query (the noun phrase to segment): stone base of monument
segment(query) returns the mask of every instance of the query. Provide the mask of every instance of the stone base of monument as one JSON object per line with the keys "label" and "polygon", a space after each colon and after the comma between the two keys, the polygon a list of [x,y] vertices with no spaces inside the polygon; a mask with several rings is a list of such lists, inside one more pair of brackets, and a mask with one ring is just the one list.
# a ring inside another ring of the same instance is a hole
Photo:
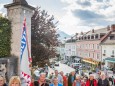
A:
{"label": "stone base of monument", "polygon": [[14,57],[8,57],[4,58],[0,58],[0,75],[6,78],[6,82],[10,80],[9,79],[12,77],[10,76],[18,75],[18,58]]}

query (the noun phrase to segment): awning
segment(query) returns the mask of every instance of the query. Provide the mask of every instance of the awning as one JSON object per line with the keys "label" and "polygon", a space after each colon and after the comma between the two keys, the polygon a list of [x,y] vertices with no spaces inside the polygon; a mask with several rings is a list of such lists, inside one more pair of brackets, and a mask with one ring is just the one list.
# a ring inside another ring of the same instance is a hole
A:
{"label": "awning", "polygon": [[97,61],[95,61],[91,58],[84,58],[83,61],[91,64],[97,65],[99,62]]}
{"label": "awning", "polygon": [[109,58],[109,57],[105,59],[105,61],[115,63],[115,58]]}

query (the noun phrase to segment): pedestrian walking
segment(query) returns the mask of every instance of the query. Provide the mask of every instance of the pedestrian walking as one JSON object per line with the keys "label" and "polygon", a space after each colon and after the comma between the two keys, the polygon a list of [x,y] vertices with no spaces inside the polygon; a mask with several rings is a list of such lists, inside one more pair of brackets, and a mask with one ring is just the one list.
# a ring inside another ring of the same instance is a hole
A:
{"label": "pedestrian walking", "polygon": [[68,86],[72,86],[73,83],[76,78],[75,73],[75,71],[72,71],[69,76],[68,79]]}
{"label": "pedestrian walking", "polygon": [[85,86],[85,84],[82,80],[81,82],[81,78],[80,75],[77,75],[75,80],[74,81],[73,85],[71,86]]}
{"label": "pedestrian walking", "polygon": [[32,82],[30,86],[49,86],[48,82],[47,84],[46,81],[46,73],[41,73],[38,81],[34,81],[33,84]]}
{"label": "pedestrian walking", "polygon": [[56,77],[53,78],[53,83],[50,84],[50,86],[64,86],[62,84],[58,82],[58,78]]}
{"label": "pedestrian walking", "polygon": [[95,78],[94,80],[94,76],[95,75],[91,74],[90,73],[89,78],[86,83],[86,86],[97,86],[97,82]]}
{"label": "pedestrian walking", "polygon": [[101,77],[98,81],[98,86],[110,86],[109,83],[109,81],[107,79],[105,74],[101,74]]}

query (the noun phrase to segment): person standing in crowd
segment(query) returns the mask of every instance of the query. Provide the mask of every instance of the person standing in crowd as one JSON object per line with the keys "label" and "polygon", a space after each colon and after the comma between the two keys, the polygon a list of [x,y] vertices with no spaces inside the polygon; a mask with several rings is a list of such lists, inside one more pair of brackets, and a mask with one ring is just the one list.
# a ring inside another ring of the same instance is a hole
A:
{"label": "person standing in crowd", "polygon": [[9,82],[9,86],[21,86],[21,81],[19,77],[20,76],[12,76]]}
{"label": "person standing in crowd", "polygon": [[68,86],[67,84],[68,80],[67,82],[67,78],[64,74],[62,70],[60,73],[63,78],[63,86]]}
{"label": "person standing in crowd", "polygon": [[95,69],[96,73],[99,73],[99,68],[98,65]]}
{"label": "person standing in crowd", "polygon": [[91,74],[90,73],[89,78],[86,83],[86,86],[97,86],[97,82],[94,78],[94,76],[95,75]]}
{"label": "person standing in crowd", "polygon": [[34,81],[33,84],[32,82],[30,86],[49,86],[49,84],[45,82],[47,81],[45,80],[46,78],[46,73],[41,73],[38,81]]}
{"label": "person standing in crowd", "polygon": [[0,86],[7,86],[5,82],[5,78],[2,76],[0,76]]}
{"label": "person standing in crowd", "polygon": [[109,83],[109,81],[107,79],[105,74],[103,74],[105,73],[101,74],[101,77],[98,81],[98,86],[110,86]]}
{"label": "person standing in crowd", "polygon": [[64,86],[60,83],[58,83],[58,78],[56,77],[53,78],[53,83],[49,85],[52,86]]}
{"label": "person standing in crowd", "polygon": [[59,78],[58,79],[58,83],[64,84],[63,83],[63,78],[58,72],[58,70],[55,70],[55,74],[53,78],[52,79],[55,77]]}
{"label": "person standing in crowd", "polygon": [[78,76],[77,74],[76,79],[73,84],[72,86],[85,86],[85,84],[82,80],[81,82],[81,78],[79,74]]}
{"label": "person standing in crowd", "polygon": [[46,74],[47,77],[48,75],[48,70],[49,72],[48,67],[48,65],[46,63],[45,68],[45,70],[44,70]]}
{"label": "person standing in crowd", "polygon": [[88,77],[86,75],[83,79],[83,81],[86,85],[86,83],[88,79]]}
{"label": "person standing in crowd", "polygon": [[75,75],[75,71],[74,71],[72,72],[71,72],[68,78],[68,86],[72,86],[73,83],[76,77]]}

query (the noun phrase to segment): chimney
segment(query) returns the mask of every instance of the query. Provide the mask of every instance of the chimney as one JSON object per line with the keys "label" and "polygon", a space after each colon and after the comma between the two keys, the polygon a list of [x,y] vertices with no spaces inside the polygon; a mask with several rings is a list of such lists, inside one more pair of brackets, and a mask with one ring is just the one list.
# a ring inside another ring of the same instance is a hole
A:
{"label": "chimney", "polygon": [[115,31],[115,24],[114,24],[112,25],[111,26],[111,31]]}
{"label": "chimney", "polygon": [[94,29],[92,29],[92,33],[94,33]]}
{"label": "chimney", "polygon": [[83,35],[83,32],[81,32],[81,35]]}
{"label": "chimney", "polygon": [[110,30],[110,26],[108,25],[107,27],[107,31],[109,31]]}

